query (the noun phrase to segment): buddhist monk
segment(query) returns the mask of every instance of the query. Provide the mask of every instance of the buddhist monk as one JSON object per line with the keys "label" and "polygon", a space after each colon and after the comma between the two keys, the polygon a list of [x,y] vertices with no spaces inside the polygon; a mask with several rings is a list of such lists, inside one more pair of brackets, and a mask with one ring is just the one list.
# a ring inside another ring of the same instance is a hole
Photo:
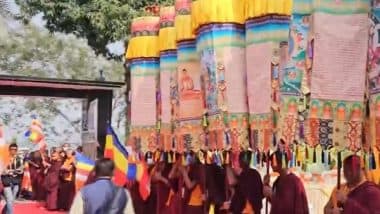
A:
{"label": "buddhist monk", "polygon": [[207,205],[208,205],[206,210],[210,210],[212,205],[214,208],[214,212],[215,214],[224,213],[220,210],[221,206],[222,208],[223,202],[227,200],[226,195],[227,197],[226,188],[226,178],[225,180],[226,174],[226,170],[222,167],[215,164],[207,164],[205,165],[206,169],[206,179],[207,201]]}
{"label": "buddhist monk", "polygon": [[60,172],[60,182],[58,195],[59,201],[58,205],[59,209],[61,209],[67,211],[69,210],[73,201],[75,194],[75,168],[74,157],[74,153],[72,150],[68,149],[65,153],[66,153],[63,164],[61,167]]}
{"label": "buddhist monk", "polygon": [[40,152],[38,151],[33,151],[35,152],[31,152],[30,157],[28,162],[31,182],[32,188],[32,199],[38,201],[44,201],[46,196],[46,192],[43,183],[44,185],[44,176],[45,178],[44,171],[44,167],[42,157]]}
{"label": "buddhist monk", "polygon": [[274,183],[272,189],[269,185],[270,177],[268,174],[264,178],[265,187],[264,185],[264,195],[271,203],[271,214],[281,214],[285,213],[300,214],[308,214],[309,212],[307,199],[305,190],[303,185],[301,181],[297,176],[292,173],[288,171],[287,167],[288,161],[284,153],[279,150],[270,156],[271,164],[273,171],[279,173],[279,176]]}
{"label": "buddhist monk", "polygon": [[343,163],[343,171],[345,179],[346,179],[347,185],[350,190],[348,194],[343,190],[338,190],[336,195],[338,204],[340,204],[344,214],[361,214],[380,213],[380,190],[378,186],[372,182],[366,181],[364,174],[364,167],[361,166],[361,161],[359,156],[355,155],[351,155],[346,158]]}
{"label": "buddhist monk", "polygon": [[47,169],[45,181],[45,187],[47,192],[46,203],[46,208],[49,210],[57,210],[58,208],[58,197],[59,181],[59,177],[60,171],[62,164],[62,162],[60,154],[56,151],[52,151],[51,155],[50,160],[44,163]]}
{"label": "buddhist monk", "polygon": [[184,192],[183,196],[183,212],[181,213],[188,214],[203,214],[204,212],[203,201],[204,203],[204,181],[203,176],[204,176],[202,164],[197,161],[193,161],[195,162],[191,163],[186,167],[180,166],[179,169],[180,174],[183,181],[182,191]]}
{"label": "buddhist monk", "polygon": [[152,180],[155,187],[157,197],[157,201],[156,213],[159,214],[174,214],[175,212],[171,205],[174,197],[175,192],[174,191],[172,187],[172,185],[168,177],[171,170],[171,164],[165,163],[166,162],[161,162],[159,163],[158,163],[153,173],[152,174]]}
{"label": "buddhist monk", "polygon": [[239,163],[240,167],[234,169],[234,172],[227,167],[227,173],[229,184],[234,186],[233,195],[229,206],[225,204],[223,208],[228,207],[230,211],[234,214],[242,213],[243,214],[261,214],[263,195],[263,185],[260,174],[256,170],[249,167],[250,154],[247,152],[241,152],[239,156]]}

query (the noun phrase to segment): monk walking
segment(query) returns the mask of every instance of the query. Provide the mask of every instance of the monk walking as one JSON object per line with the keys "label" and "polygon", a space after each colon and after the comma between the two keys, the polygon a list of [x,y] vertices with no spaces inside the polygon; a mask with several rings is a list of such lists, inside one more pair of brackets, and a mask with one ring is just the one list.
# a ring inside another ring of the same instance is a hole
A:
{"label": "monk walking", "polygon": [[44,201],[46,197],[46,193],[44,185],[44,175],[45,177],[44,171],[45,169],[43,163],[42,156],[40,152],[41,151],[35,151],[30,154],[30,158],[28,162],[31,182],[32,188],[32,199],[38,201]]}
{"label": "monk walking", "polygon": [[47,168],[47,172],[45,180],[45,186],[47,191],[46,204],[46,208],[49,210],[57,210],[58,208],[58,197],[59,181],[59,177],[60,169],[62,165],[62,163],[60,155],[57,151],[52,151],[51,157],[49,162],[45,163],[45,164]]}
{"label": "monk walking", "polygon": [[[274,183],[272,189],[269,185],[270,178],[267,174],[264,178],[264,196],[268,198],[271,203],[271,214],[282,214],[286,213],[299,214],[308,214],[309,212],[307,199],[305,190],[303,185],[301,181],[297,176],[292,173],[288,171],[287,167],[288,161],[284,153],[276,151],[270,158],[273,171],[279,173],[279,176]],[[284,163],[282,163],[283,158],[285,159]]]}
{"label": "monk walking", "polygon": [[239,156],[239,160],[240,168],[236,169],[234,174],[238,177],[235,179],[230,170],[226,170],[230,181],[237,181],[235,182],[229,182],[230,184],[235,185],[234,192],[229,209],[233,214],[237,213],[248,214],[260,214],[262,209],[263,189],[263,185],[260,174],[254,169],[250,169],[248,161],[250,160],[248,152],[241,152]]}
{"label": "monk walking", "polygon": [[380,214],[380,190],[378,186],[372,182],[366,181],[364,174],[364,170],[361,166],[361,161],[359,156],[355,155],[351,155],[346,158],[343,163],[343,170],[344,176],[347,182],[347,186],[350,190],[348,194],[342,189],[338,190],[336,196],[338,203],[343,210],[343,214]]}
{"label": "monk walking", "polygon": [[73,153],[75,153],[71,150],[67,150],[65,158],[62,166],[60,170],[60,182],[58,196],[59,199],[58,208],[67,211],[69,210],[73,201],[75,194],[75,166]]}

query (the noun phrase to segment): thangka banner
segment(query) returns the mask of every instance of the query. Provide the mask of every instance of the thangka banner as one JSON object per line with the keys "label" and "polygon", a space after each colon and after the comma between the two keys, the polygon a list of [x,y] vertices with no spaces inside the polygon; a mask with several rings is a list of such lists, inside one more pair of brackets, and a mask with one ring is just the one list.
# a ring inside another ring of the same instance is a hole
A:
{"label": "thangka banner", "polygon": [[380,2],[376,4],[376,1],[373,1],[372,9],[370,19],[370,27],[368,61],[368,68],[369,72],[368,76],[369,80],[369,93],[370,115],[370,140],[370,145],[375,146],[380,150],[380,41]]}
{"label": "thangka banner", "polygon": [[126,58],[130,62],[131,78],[131,137],[135,140],[129,141],[135,143],[131,146],[138,151],[146,152],[155,149],[157,140],[156,133],[157,111],[157,101],[156,97],[159,68],[159,49],[158,45],[159,17],[141,17],[133,20],[132,25],[132,37],[129,42]]}
{"label": "thangka banner", "polygon": [[202,78],[204,87],[209,126],[209,149],[227,149],[232,148],[233,151],[238,151],[242,148],[247,149],[249,145],[247,129],[248,125],[247,109],[247,101],[245,71],[245,43],[244,12],[244,1],[236,1],[232,0],[218,1],[200,0],[201,10],[200,18],[198,17],[201,23],[197,29],[197,49],[201,56],[201,60]]}
{"label": "thangka banner", "polygon": [[363,122],[363,109],[365,89],[365,76],[367,61],[368,35],[368,24],[369,0],[343,1],[314,0],[313,26],[314,36],[314,53],[311,92],[310,123],[310,131],[313,136],[310,140],[312,144],[321,144],[322,147],[327,148],[334,145],[342,149],[347,148],[353,151],[359,150],[361,146]]}
{"label": "thangka banner", "polygon": [[[278,5],[273,4],[269,1],[248,1],[246,7],[247,19],[245,23],[246,35],[246,61],[247,83],[247,91],[249,108],[250,128],[250,143],[254,150],[267,151],[272,140],[273,128],[273,109],[278,110],[274,106],[278,105],[279,99],[279,86],[280,50],[280,44],[288,40],[290,5],[292,1],[283,1],[284,4]],[[256,6],[259,3],[267,6],[261,7]]]}
{"label": "thangka banner", "polygon": [[197,151],[201,149],[204,149],[202,143],[204,140],[202,122],[202,116],[204,112],[204,101],[201,84],[199,55],[196,51],[195,41],[195,37],[191,30],[191,0],[176,0],[176,22],[177,36],[178,56],[177,77],[178,83],[179,105],[176,113],[179,123],[179,128],[177,129],[176,148],[178,152],[193,151]]}
{"label": "thangka banner", "polygon": [[292,144],[295,140],[303,142],[304,140],[304,128],[305,124],[307,100],[306,98],[310,92],[310,76],[312,51],[310,50],[311,46],[312,36],[310,31],[312,4],[311,0],[295,0],[293,3],[289,32],[288,42],[282,44],[282,48],[287,49],[287,52],[282,54],[281,61],[285,63],[280,65],[280,73],[279,77],[281,86],[280,87],[281,98],[280,105],[281,110],[280,115],[279,124],[281,124],[279,128],[280,132],[278,136],[288,144]]}
{"label": "thangka banner", "polygon": [[160,148],[166,151],[170,151],[172,148],[172,133],[175,123],[175,111],[178,107],[178,97],[177,74],[176,70],[177,64],[176,37],[176,33],[174,25],[175,11],[174,5],[170,7],[161,7],[160,12],[160,27],[159,36],[160,58],[160,103],[161,106],[160,117],[161,124],[160,129]]}

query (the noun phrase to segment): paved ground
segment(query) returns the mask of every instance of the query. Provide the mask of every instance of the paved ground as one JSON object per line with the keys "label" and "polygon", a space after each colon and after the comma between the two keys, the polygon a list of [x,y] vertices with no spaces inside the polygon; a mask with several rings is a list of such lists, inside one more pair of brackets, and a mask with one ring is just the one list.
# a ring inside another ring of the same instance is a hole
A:
{"label": "paved ground", "polygon": [[56,212],[48,211],[44,208],[43,204],[35,202],[23,200],[18,200],[15,204],[14,208],[15,210],[14,214],[65,214],[65,212]]}

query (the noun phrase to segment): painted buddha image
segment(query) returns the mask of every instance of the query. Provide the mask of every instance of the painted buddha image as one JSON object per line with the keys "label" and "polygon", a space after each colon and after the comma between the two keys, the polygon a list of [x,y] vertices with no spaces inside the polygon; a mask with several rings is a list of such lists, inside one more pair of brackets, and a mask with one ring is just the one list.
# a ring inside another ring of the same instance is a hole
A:
{"label": "painted buddha image", "polygon": [[180,79],[180,88],[181,98],[184,99],[199,99],[200,93],[200,91],[195,89],[194,84],[193,78],[191,77],[186,68],[184,68],[181,70]]}

